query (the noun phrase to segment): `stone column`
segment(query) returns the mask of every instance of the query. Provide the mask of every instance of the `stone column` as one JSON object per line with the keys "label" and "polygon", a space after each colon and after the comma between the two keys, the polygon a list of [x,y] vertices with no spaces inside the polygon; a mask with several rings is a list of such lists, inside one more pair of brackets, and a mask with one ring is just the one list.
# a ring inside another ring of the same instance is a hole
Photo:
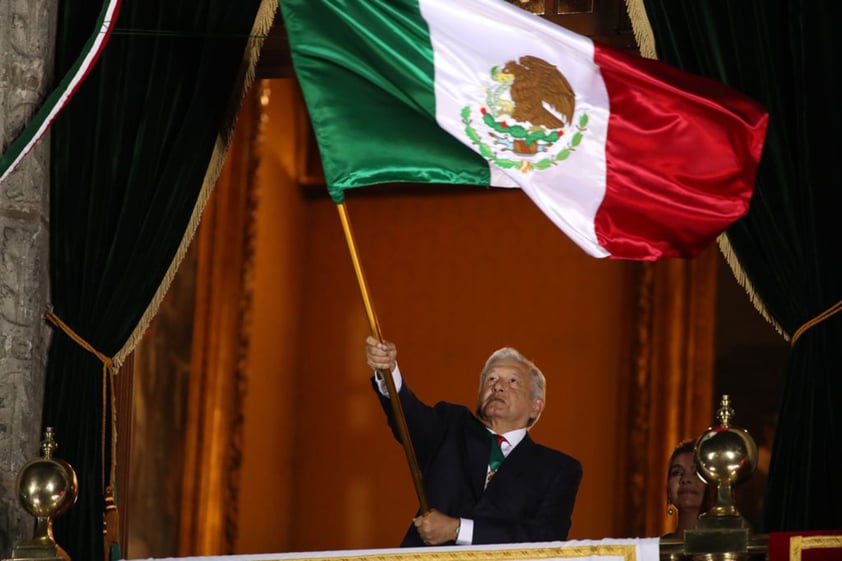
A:
{"label": "stone column", "polygon": [[[49,137],[45,136],[0,186],[0,556],[7,557],[15,543],[32,537],[33,519],[18,502],[15,481],[19,469],[39,452],[47,344],[50,331],[41,317],[49,304],[48,252],[49,246]],[[4,151],[31,118],[53,86],[54,43],[58,3],[54,0],[0,0],[0,150]],[[61,428],[57,428],[57,441],[61,444]]]}

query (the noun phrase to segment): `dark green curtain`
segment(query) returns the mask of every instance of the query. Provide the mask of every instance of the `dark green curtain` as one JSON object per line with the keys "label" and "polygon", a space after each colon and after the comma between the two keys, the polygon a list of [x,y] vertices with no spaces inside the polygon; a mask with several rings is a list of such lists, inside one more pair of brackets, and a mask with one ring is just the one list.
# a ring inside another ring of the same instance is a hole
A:
{"label": "dark green curtain", "polygon": [[[96,66],[52,127],[50,238],[51,296],[55,314],[100,352],[111,357],[125,344],[160,284],[183,237],[205,177],[218,133],[227,128],[241,96],[240,71],[261,0],[123,0],[115,30]],[[57,455],[73,464],[79,478],[79,497],[75,506],[55,522],[55,537],[76,561],[102,559],[103,484],[101,455],[102,363],[56,329],[49,350],[43,425],[55,427],[59,450]],[[56,75],[62,76],[89,36],[101,6],[99,2],[64,0],[60,5],[56,53]],[[154,495],[154,488],[137,491]]]}
{"label": "dark green curtain", "polygon": [[[842,204],[842,185],[838,172],[840,111],[834,62],[842,49],[835,1],[731,0],[680,2],[673,0],[644,0],[654,33],[658,58],[686,70],[724,81],[760,101],[770,111],[770,125],[749,213],[726,232],[732,248],[767,312],[789,334],[842,299],[842,233],[838,217]],[[765,499],[765,531],[789,531],[842,528],[842,314],[838,314],[806,331],[792,348],[787,367]]]}

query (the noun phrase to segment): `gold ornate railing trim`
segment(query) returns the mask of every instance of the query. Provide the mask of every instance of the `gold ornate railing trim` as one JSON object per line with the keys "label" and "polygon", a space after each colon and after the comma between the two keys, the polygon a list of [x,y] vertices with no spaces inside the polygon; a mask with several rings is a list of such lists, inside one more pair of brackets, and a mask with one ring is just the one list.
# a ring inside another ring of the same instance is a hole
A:
{"label": "gold ornate railing trim", "polygon": [[790,561],[801,561],[802,557],[802,551],[813,549],[836,548],[842,549],[842,536],[793,536],[790,540],[790,553],[789,557]]}
{"label": "gold ornate railing trim", "polygon": [[260,561],[426,561],[527,561],[533,559],[566,559],[588,557],[620,557],[625,561],[637,561],[636,548],[635,544],[612,544],[610,545],[587,545],[558,548],[547,548],[499,550],[438,551],[405,553],[378,554],[335,557],[310,557],[298,559],[279,558],[275,559],[264,559]]}

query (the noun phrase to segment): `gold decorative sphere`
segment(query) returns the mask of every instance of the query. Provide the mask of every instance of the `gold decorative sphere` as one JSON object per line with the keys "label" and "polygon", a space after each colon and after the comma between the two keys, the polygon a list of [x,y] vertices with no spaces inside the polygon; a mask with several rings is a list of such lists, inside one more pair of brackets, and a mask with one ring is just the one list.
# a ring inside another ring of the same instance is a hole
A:
{"label": "gold decorative sphere", "polygon": [[699,469],[706,480],[717,483],[724,481],[734,484],[744,481],[752,474],[756,467],[757,461],[757,448],[753,440],[748,437],[746,431],[732,428],[724,431],[712,430],[705,433],[699,440],[697,446],[697,458],[699,462]]}
{"label": "gold decorative sphere", "polygon": [[18,482],[19,500],[27,511],[35,517],[55,517],[65,512],[73,503],[76,497],[76,481],[70,475],[65,467],[53,459],[40,459],[25,466],[18,475]]}
{"label": "gold decorative sphere", "polygon": [[710,427],[697,440],[695,446],[695,454],[699,472],[706,481],[715,485],[716,491],[716,499],[712,508],[701,516],[725,517],[723,516],[740,517],[734,503],[733,490],[734,485],[749,478],[757,466],[758,453],[755,441],[744,429],[731,425],[731,419],[734,415],[729,396],[723,395],[717,415],[720,425]]}
{"label": "gold decorative sphere", "polygon": [[78,493],[78,483],[76,474],[72,467],[63,460],[53,457],[53,452],[59,447],[54,438],[54,429],[47,426],[41,445],[41,457],[29,461],[22,467],[17,476],[16,484],[20,503],[36,520],[34,535],[31,541],[16,545],[12,555],[12,559],[40,559],[44,561],[69,561],[69,556],[55,542],[52,530],[53,519],[65,512],[75,503]]}

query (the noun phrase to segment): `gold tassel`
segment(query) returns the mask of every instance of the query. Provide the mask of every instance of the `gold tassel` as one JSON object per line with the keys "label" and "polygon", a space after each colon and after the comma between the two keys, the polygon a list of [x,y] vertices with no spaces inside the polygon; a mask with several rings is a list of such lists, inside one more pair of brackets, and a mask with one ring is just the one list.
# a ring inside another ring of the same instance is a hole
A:
{"label": "gold tassel", "polygon": [[114,496],[113,487],[109,485],[106,489],[105,500],[105,509],[103,515],[103,529],[104,561],[110,561],[112,547],[119,547],[120,526],[119,517],[119,511]]}

